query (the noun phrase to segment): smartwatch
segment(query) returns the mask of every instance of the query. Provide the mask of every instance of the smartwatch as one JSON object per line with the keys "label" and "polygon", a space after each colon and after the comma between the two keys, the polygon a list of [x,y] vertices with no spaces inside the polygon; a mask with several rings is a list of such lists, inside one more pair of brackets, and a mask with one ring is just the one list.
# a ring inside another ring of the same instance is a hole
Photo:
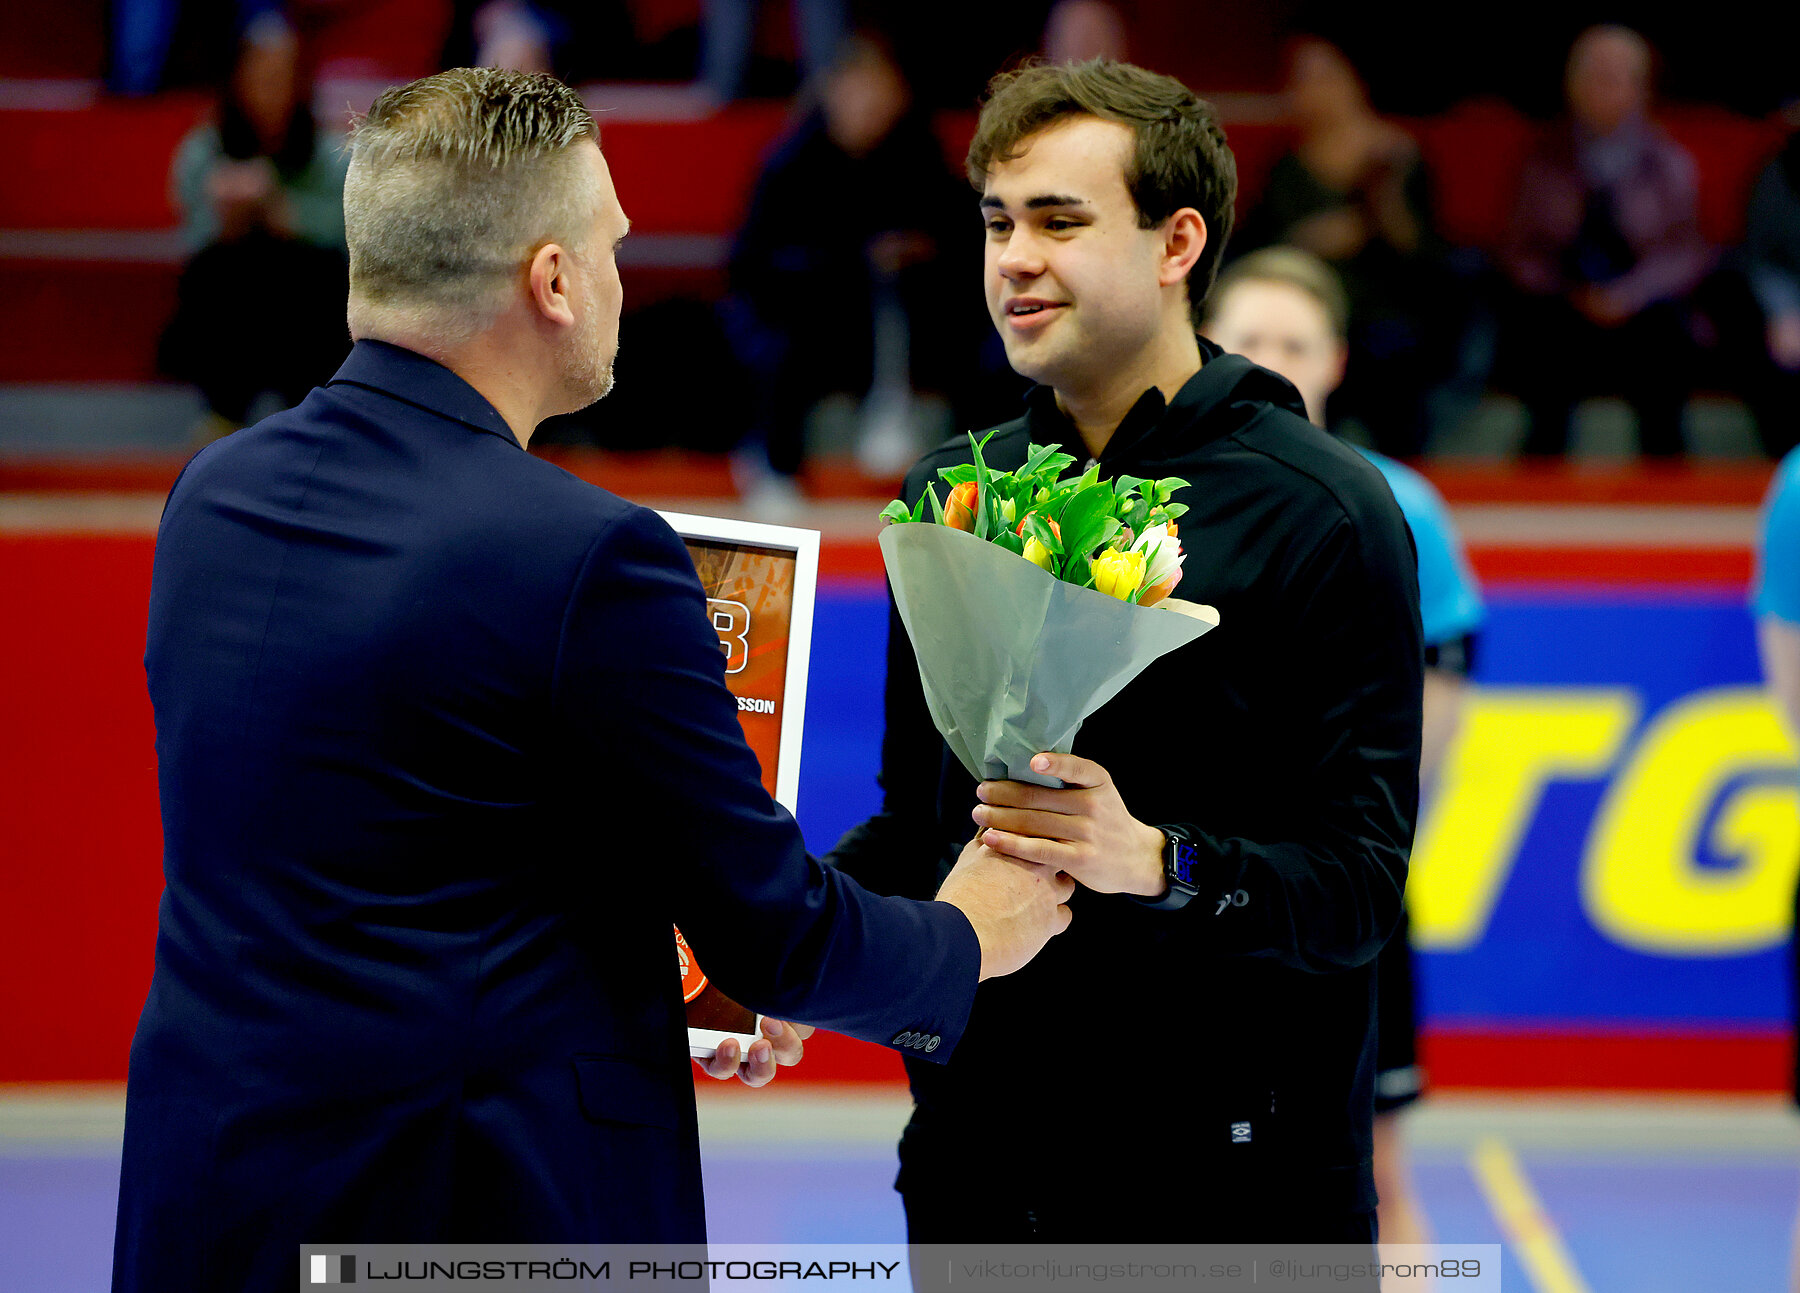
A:
{"label": "smartwatch", "polygon": [[1166,837],[1163,859],[1167,891],[1158,898],[1137,897],[1138,901],[1151,908],[1173,910],[1185,906],[1198,892],[1198,875],[1200,867],[1200,853],[1188,832],[1180,825],[1165,825],[1158,828]]}

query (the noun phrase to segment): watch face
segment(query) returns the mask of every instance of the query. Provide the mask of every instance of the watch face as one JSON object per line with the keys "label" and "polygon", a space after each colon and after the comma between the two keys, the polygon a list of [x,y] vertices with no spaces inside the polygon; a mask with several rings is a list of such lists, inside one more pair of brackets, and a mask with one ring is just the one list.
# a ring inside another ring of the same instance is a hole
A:
{"label": "watch face", "polygon": [[1186,840],[1174,839],[1171,863],[1171,880],[1191,887],[1195,883],[1194,876],[1199,864],[1198,852],[1194,845]]}

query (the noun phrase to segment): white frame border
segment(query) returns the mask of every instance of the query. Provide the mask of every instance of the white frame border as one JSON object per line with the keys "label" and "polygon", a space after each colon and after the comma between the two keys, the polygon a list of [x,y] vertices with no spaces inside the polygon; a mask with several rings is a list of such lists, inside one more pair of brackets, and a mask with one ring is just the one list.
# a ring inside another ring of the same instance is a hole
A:
{"label": "white frame border", "polygon": [[797,798],[817,585],[821,535],[814,530],[659,510],[659,514],[683,539],[720,540],[795,551],[796,563],[786,668],[781,694],[782,716],[774,797],[791,815],[797,816]]}
{"label": "white frame border", "polygon": [[[820,533],[815,530],[660,510],[659,514],[681,538],[743,543],[795,552],[795,570],[786,667],[781,691],[781,724],[774,800],[797,818],[797,797],[819,561]],[[758,1013],[753,1035],[688,1027],[689,1054],[696,1059],[710,1059],[725,1039],[736,1037],[744,1054],[760,1033],[764,1016]]]}

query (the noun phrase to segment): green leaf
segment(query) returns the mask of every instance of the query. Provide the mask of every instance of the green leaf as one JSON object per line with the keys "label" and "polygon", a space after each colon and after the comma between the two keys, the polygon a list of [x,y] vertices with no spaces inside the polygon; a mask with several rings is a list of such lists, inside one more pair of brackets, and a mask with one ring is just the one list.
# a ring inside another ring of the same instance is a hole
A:
{"label": "green leaf", "polygon": [[975,510],[975,536],[979,539],[989,539],[991,531],[989,516],[992,500],[987,468],[980,454],[980,449],[971,432],[970,441],[975,454],[974,463],[978,492]]}
{"label": "green leaf", "polygon": [[1184,504],[1169,504],[1164,510],[1167,516],[1171,520],[1175,520],[1190,511],[1189,506]]}
{"label": "green leaf", "polygon": [[1110,518],[1111,489],[1106,486],[1091,484],[1078,490],[1064,508],[1060,523],[1067,552],[1083,556],[1090,555],[1098,545],[1104,524]]}
{"label": "green leaf", "polygon": [[994,538],[1012,531],[1013,527],[1007,524],[1001,505],[1003,501],[1002,492],[1003,484],[998,480],[991,477],[989,489],[983,496],[983,505],[988,517],[989,538]]}
{"label": "green leaf", "polygon": [[1042,469],[1042,475],[1052,480],[1059,478],[1066,469],[1077,460],[1071,455],[1059,452],[1045,462]]}
{"label": "green leaf", "polygon": [[1042,512],[1047,518],[1056,520],[1061,524],[1069,502],[1081,492],[1080,482],[1072,480],[1060,483],[1044,492],[1043,497],[1036,506],[1036,510]]}
{"label": "green leaf", "polygon": [[924,496],[929,500],[934,519],[937,524],[943,524],[945,520],[944,509],[935,491],[935,486],[927,483]]}
{"label": "green leaf", "polygon": [[1132,493],[1146,483],[1145,479],[1127,475],[1122,475],[1114,479],[1113,488],[1115,495],[1124,496]]}
{"label": "green leaf", "polygon": [[907,507],[902,500],[897,499],[890,502],[882,511],[879,519],[893,523],[904,523],[913,520],[912,510]]}
{"label": "green leaf", "polygon": [[1057,454],[1061,446],[1053,445],[1029,445],[1027,460],[1017,474],[1022,477],[1033,476],[1041,470],[1051,458]]}
{"label": "green leaf", "polygon": [[939,469],[938,476],[952,486],[976,479],[976,470],[972,462]]}
{"label": "green leaf", "polygon": [[996,546],[1001,547],[1011,552],[1015,555],[1023,555],[1023,541],[1018,535],[1006,530],[1001,530],[995,535],[993,542]]}

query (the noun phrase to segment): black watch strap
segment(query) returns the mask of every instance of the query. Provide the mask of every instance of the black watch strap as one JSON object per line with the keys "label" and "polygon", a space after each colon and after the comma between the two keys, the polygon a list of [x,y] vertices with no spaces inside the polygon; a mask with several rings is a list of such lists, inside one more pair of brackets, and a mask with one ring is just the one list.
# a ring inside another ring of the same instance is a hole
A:
{"label": "black watch strap", "polygon": [[1166,892],[1156,898],[1137,897],[1138,901],[1153,909],[1172,910],[1185,906],[1198,892],[1199,852],[1188,832],[1178,825],[1166,825],[1158,828],[1166,836],[1163,857]]}

